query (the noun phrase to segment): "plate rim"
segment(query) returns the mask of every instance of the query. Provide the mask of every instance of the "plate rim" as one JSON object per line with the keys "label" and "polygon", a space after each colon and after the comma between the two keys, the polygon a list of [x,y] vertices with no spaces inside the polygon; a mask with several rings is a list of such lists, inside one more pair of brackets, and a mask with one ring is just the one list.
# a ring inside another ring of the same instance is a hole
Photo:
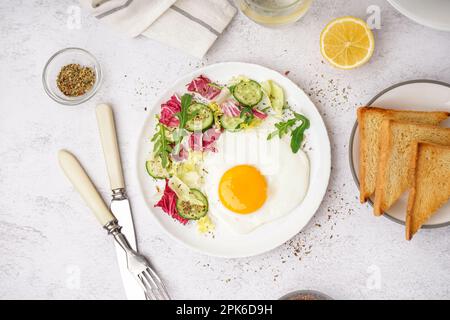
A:
{"label": "plate rim", "polygon": [[[183,241],[167,230],[163,223],[157,219],[157,217],[150,213],[151,217],[169,237],[182,245],[191,249],[197,253],[213,257],[228,259],[233,259],[253,257],[269,252],[279,247],[294,237],[306,227],[317,212],[324,200],[327,192],[331,177],[332,155],[331,143],[327,126],[319,110],[312,100],[307,95],[303,89],[296,83],[281,73],[269,67],[255,63],[236,61],[224,61],[206,65],[202,67],[183,74],[179,76],[164,89],[160,92],[155,101],[159,101],[164,96],[179,82],[181,78],[186,77],[193,76],[207,68],[219,65],[234,64],[242,64],[265,69],[280,75],[285,78],[301,91],[305,94],[306,98],[309,99],[319,116],[323,126],[327,140],[328,165],[326,169],[327,178],[326,179],[326,183],[324,182],[323,194],[321,194],[320,199],[317,203],[314,212],[308,220],[306,224],[293,235],[283,242],[263,250],[256,250],[250,254],[244,254],[230,255],[210,252],[202,249]],[[139,142],[145,131],[145,123],[154,105],[149,110],[142,124],[138,137]],[[140,183],[139,170],[136,166],[135,177],[139,185],[139,190],[141,194],[144,194],[143,185]],[[134,164],[137,165],[139,158],[140,147],[138,143],[135,149],[135,157]],[[152,212],[148,206],[148,202],[143,199],[147,208]]]}
{"label": "plate rim", "polygon": [[[390,86],[384,89],[370,99],[366,106],[370,106],[379,98],[388,92],[394,89],[402,86],[411,84],[416,83],[428,83],[440,85],[450,88],[450,84],[443,81],[427,79],[418,79],[414,80],[410,80],[398,83]],[[359,191],[360,189],[360,183],[356,173],[355,164],[353,160],[353,148],[354,140],[358,126],[358,121],[356,119],[351,132],[349,142],[349,148],[348,153],[350,169],[352,174],[353,179]],[[435,229],[450,226],[450,221],[438,224],[430,225],[423,225],[422,228],[425,229]],[[401,225],[405,225],[405,222],[396,218],[392,216],[386,211],[382,216],[396,223]],[[373,202],[369,197],[368,202],[371,207],[373,207]]]}
{"label": "plate rim", "polygon": [[435,24],[429,20],[427,19],[422,19],[418,16],[400,4],[395,0],[388,0],[389,4],[396,10],[404,16],[411,20],[412,21],[421,25],[432,29],[446,32],[450,32],[450,25],[448,26],[444,26],[439,24]]}

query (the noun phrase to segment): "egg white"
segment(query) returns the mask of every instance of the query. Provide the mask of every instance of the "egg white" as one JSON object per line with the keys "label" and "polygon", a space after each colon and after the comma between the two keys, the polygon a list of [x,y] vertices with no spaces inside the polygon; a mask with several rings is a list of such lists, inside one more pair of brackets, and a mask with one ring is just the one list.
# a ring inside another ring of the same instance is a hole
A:
{"label": "egg white", "polygon": [[[222,224],[227,225],[232,231],[242,234],[248,233],[260,226],[284,216],[289,213],[303,201],[309,185],[309,160],[306,154],[300,149],[295,155],[290,148],[289,136],[281,139],[277,137],[267,141],[267,135],[274,130],[275,119],[269,117],[257,128],[244,130],[237,132],[224,132],[217,143],[218,152],[207,154],[204,160],[204,168],[206,172],[204,189],[208,197],[210,213],[217,225]],[[226,171],[235,166],[244,164],[256,167],[267,180],[267,198],[263,206],[255,212],[248,214],[237,214],[224,207],[219,198],[219,182]]]}

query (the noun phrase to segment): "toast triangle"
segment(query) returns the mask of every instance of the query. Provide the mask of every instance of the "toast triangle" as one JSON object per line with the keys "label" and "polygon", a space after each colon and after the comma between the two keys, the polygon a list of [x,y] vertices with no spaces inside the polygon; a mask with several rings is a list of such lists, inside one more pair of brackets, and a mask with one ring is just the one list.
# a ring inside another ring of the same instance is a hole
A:
{"label": "toast triangle", "polygon": [[380,138],[383,142],[380,147],[380,159],[377,171],[376,186],[374,206],[374,214],[378,216],[381,215],[395,203],[405,190],[406,191],[410,186],[410,160],[414,151],[413,148],[415,142],[420,141],[431,143],[446,145],[450,145],[450,128],[446,128],[400,121],[390,120],[383,120],[381,127]]}
{"label": "toast triangle", "polygon": [[359,157],[360,202],[363,203],[375,192],[377,167],[379,160],[379,153],[380,143],[379,134],[382,121],[387,119],[400,120],[426,124],[436,125],[449,117],[450,113],[446,112],[429,112],[413,111],[385,109],[377,107],[360,107],[357,111],[358,127],[360,140]]}
{"label": "toast triangle", "polygon": [[409,194],[406,221],[406,239],[410,241],[413,236],[430,217],[443,205],[450,199],[450,146],[445,146],[422,142],[418,142],[413,145],[410,169],[411,190]]}

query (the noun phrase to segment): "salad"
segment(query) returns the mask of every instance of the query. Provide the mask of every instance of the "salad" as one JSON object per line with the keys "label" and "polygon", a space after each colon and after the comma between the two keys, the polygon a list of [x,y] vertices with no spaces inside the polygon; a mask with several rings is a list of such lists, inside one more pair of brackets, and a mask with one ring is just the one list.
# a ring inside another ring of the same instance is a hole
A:
{"label": "salad", "polygon": [[270,115],[280,120],[274,125],[274,129],[266,139],[281,138],[289,134],[292,152],[297,153],[301,146],[305,130],[309,128],[309,120],[302,115],[292,111],[286,103],[283,89],[278,84],[271,80],[260,82],[242,76],[234,77],[225,85],[219,85],[202,74],[186,85],[186,92],[181,97],[175,94],[167,101],[161,105],[161,110],[156,116],[156,129],[151,141],[153,145],[151,154],[145,164],[147,172],[152,178],[165,181],[164,187],[160,192],[160,198],[154,205],[182,224],[196,222],[199,231],[203,233],[212,231],[215,227],[208,215],[208,199],[205,193],[201,191],[207,172],[202,168],[203,157],[210,152],[218,152],[216,143],[224,132],[234,132],[256,128]]}

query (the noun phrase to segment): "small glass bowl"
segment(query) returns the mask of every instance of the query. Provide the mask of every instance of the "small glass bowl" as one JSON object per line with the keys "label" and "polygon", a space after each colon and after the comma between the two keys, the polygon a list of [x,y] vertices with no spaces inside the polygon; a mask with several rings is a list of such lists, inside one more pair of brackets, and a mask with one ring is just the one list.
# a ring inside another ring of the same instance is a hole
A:
{"label": "small glass bowl", "polygon": [[[87,101],[95,95],[99,88],[102,80],[102,74],[100,66],[97,60],[92,54],[85,50],[80,48],[65,48],[52,55],[46,64],[43,71],[42,78],[45,92],[54,100],[60,104],[69,105],[77,105]],[[62,67],[72,63],[93,68],[96,78],[93,87],[83,95],[74,97],[67,96],[63,94],[57,85],[57,77]]]}
{"label": "small glass bowl", "polygon": [[281,300],[333,300],[333,299],[325,294],[322,293],[314,290],[299,290],[292,292],[285,295],[278,299]]}

